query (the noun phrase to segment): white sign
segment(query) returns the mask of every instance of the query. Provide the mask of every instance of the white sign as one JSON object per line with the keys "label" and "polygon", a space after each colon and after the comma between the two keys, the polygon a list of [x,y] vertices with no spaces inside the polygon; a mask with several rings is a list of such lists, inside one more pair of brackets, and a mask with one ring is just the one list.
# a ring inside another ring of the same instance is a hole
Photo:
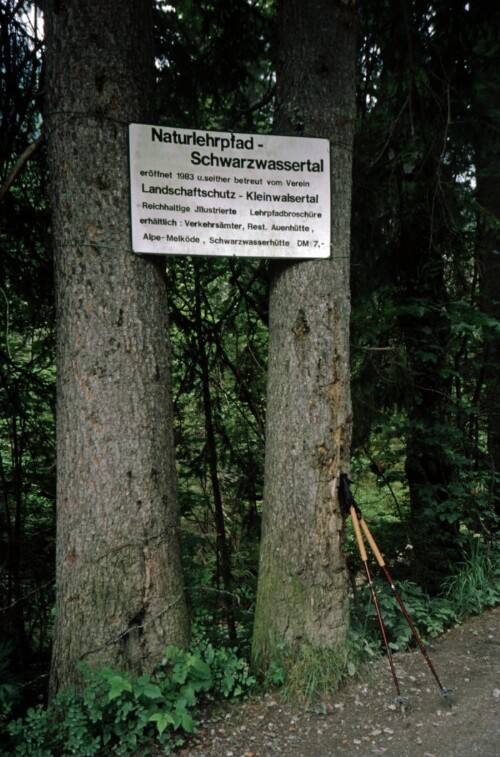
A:
{"label": "white sign", "polygon": [[255,135],[193,130],[130,123],[129,130],[132,248],[136,253],[296,258],[325,258],[330,256],[330,176],[329,143],[326,139]]}

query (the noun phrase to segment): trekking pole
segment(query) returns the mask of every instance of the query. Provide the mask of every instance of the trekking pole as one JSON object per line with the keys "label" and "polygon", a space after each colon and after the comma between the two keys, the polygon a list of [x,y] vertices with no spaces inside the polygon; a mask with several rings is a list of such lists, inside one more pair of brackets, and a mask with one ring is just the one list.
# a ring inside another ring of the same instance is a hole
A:
{"label": "trekking pole", "polygon": [[445,698],[449,695],[450,691],[443,686],[425,647],[409,615],[402,599],[397,589],[386,565],[383,557],[378,548],[362,515],[358,515],[362,529],[379,565],[383,572],[401,610],[405,618],[425,660],[440,689],[441,696]]}
{"label": "trekking pole", "polygon": [[403,705],[405,699],[401,694],[398,677],[395,668],[392,652],[390,648],[386,631],[375,586],[368,563],[368,559],[360,528],[360,524],[358,514],[353,506],[350,511],[354,529],[362,562],[363,562],[368,582],[375,608],[382,639],[384,644],[395,688],[397,693],[396,699],[396,703]]}
{"label": "trekking pole", "polygon": [[429,668],[437,683],[440,689],[440,693],[443,698],[447,698],[451,691],[443,686],[425,647],[407,611],[403,601],[396,587],[387,567],[384,559],[364,519],[360,510],[355,501],[349,488],[349,477],[345,474],[341,474],[341,488],[347,489],[351,503],[350,510],[354,510],[358,524],[361,528],[371,548],[379,566],[382,570],[410,629]]}

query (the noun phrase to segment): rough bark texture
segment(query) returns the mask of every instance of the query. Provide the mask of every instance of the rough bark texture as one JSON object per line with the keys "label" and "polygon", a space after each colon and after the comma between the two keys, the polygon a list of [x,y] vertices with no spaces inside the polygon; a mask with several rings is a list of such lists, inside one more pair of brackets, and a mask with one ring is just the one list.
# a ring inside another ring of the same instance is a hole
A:
{"label": "rough bark texture", "polygon": [[151,118],[153,71],[151,7],[149,1],[52,0],[46,9],[47,75],[46,118],[51,175],[57,311],[57,438],[58,442],[57,531],[57,609],[51,680],[52,693],[77,679],[76,662],[111,665],[138,672],[149,668],[167,644],[187,642],[187,621],[180,564],[171,407],[166,294],[162,265],[133,255],[130,248],[127,123]]}
{"label": "rough bark texture", "polygon": [[328,137],[331,145],[332,187],[332,257],[328,260],[280,264],[275,267],[270,296],[270,337],[266,435],[265,502],[253,651],[254,662],[263,670],[275,654],[277,644],[284,644],[291,653],[304,644],[330,649],[345,638],[347,627],[347,576],[342,548],[343,526],[337,499],[338,475],[349,470],[351,417],[349,358],[349,260],[352,145],[355,115],[355,44],[356,4],[352,2],[285,0],[279,6],[280,51],[275,132],[282,134]]}

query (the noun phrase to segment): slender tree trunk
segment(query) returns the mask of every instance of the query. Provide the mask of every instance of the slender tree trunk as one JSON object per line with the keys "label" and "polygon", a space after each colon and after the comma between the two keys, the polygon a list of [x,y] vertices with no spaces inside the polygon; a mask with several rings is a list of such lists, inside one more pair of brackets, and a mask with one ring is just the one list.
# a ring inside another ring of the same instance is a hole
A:
{"label": "slender tree trunk", "polygon": [[57,310],[57,608],[51,679],[52,693],[78,679],[75,664],[108,665],[139,672],[150,668],[168,643],[185,644],[188,632],[181,572],[173,444],[166,291],[162,263],[134,256],[130,248],[127,122],[151,119],[153,84],[152,6],[148,0],[124,0],[120,3],[97,0],[53,0],[47,4],[46,21],[47,57],[47,127],[52,198]]}
{"label": "slender tree trunk", "polygon": [[217,585],[221,576],[224,593],[223,597],[229,638],[232,644],[237,642],[232,585],[231,555],[227,537],[221,488],[219,479],[217,447],[212,408],[212,402],[210,390],[210,371],[203,333],[201,301],[202,296],[199,267],[195,260],[194,274],[195,286],[195,323],[198,345],[198,357],[200,362],[206,439],[205,447],[210,476],[212,490],[216,536]]}
{"label": "slender tree trunk", "polygon": [[[411,212],[410,201],[402,213],[401,254],[405,256],[406,265],[400,279],[404,284],[399,295],[401,310],[413,306],[414,311],[399,317],[399,323],[404,341],[410,386],[407,413],[407,436],[405,469],[409,490],[411,518],[411,537],[414,548],[413,568],[415,579],[430,591],[435,591],[439,586],[444,566],[457,559],[458,516],[452,494],[456,473],[450,451],[452,444],[449,428],[451,405],[451,381],[447,374],[449,359],[448,350],[451,332],[447,311],[449,300],[445,287],[442,252],[438,244],[426,246],[427,238],[421,239],[422,220]],[[423,196],[432,185],[432,179],[428,185],[419,188]]]}
{"label": "slender tree trunk", "polygon": [[[497,152],[496,157],[490,156],[490,160],[481,163],[478,174],[477,189],[481,218],[478,228],[480,239],[479,244],[481,251],[479,259],[482,308],[488,317],[500,323],[500,258],[499,254],[500,240],[499,224],[500,214],[500,158]],[[500,515],[500,342],[497,329],[492,329],[485,337],[484,359],[485,373],[485,395],[483,405],[485,409],[487,434],[487,449],[491,474],[491,489],[492,499],[497,515]],[[484,158],[484,149],[481,147],[480,158]],[[500,146],[500,140],[497,139],[497,150]]]}
{"label": "slender tree trunk", "polygon": [[285,0],[279,4],[279,62],[275,131],[280,134],[328,137],[331,145],[332,187],[332,255],[330,260],[275,264],[270,295],[270,331],[266,437],[265,487],[261,553],[253,646],[254,663],[265,670],[280,644],[284,643],[291,653],[306,644],[329,649],[345,638],[347,627],[347,574],[342,550],[343,524],[337,501],[338,474],[349,470],[351,419],[349,356],[349,269],[352,148],[355,113],[355,50],[356,2]]}
{"label": "slender tree trunk", "polygon": [[[478,261],[481,301],[481,308],[489,318],[499,323],[500,319],[500,140],[499,132],[500,82],[498,67],[498,35],[500,31],[500,11],[496,5],[477,0],[472,5],[476,15],[479,53],[475,62],[476,79],[474,113],[476,132],[476,164],[478,216]],[[484,405],[487,427],[487,447],[491,472],[491,493],[496,512],[500,516],[500,341],[497,328],[485,329],[484,361],[485,373],[485,390]]]}
{"label": "slender tree trunk", "polygon": [[14,387],[10,392],[6,382],[2,382],[8,398],[11,411],[9,434],[10,438],[10,482],[6,477],[3,463],[0,456],[0,478],[3,490],[5,511],[0,521],[6,540],[3,566],[5,570],[3,577],[5,593],[2,598],[5,608],[5,623],[16,642],[16,652],[20,668],[24,670],[29,658],[29,646],[25,625],[23,595],[22,569],[25,515],[23,505],[23,459],[25,454],[26,428],[18,391]]}

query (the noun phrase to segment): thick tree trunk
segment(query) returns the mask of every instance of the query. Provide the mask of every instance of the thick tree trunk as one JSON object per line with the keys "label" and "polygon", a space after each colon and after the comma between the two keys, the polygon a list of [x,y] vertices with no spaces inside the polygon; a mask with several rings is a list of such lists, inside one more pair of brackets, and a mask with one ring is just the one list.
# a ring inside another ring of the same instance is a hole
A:
{"label": "thick tree trunk", "polygon": [[130,248],[127,123],[151,118],[153,63],[151,4],[146,0],[124,0],[120,3],[97,0],[52,0],[46,11],[47,64],[47,131],[52,188],[53,226],[56,280],[58,393],[57,398],[58,481],[57,492],[57,608],[51,680],[52,693],[77,679],[76,662],[109,665],[138,672],[149,668],[168,643],[186,643],[188,631],[180,563],[173,442],[165,283],[161,264],[134,256]]}
{"label": "thick tree trunk", "polygon": [[279,55],[276,133],[328,137],[331,145],[332,189],[332,255],[330,260],[276,264],[270,294],[270,341],[266,431],[265,500],[253,649],[254,663],[265,670],[281,643],[292,653],[304,644],[329,649],[345,638],[347,627],[347,576],[342,548],[343,524],[337,501],[338,476],[349,469],[351,418],[349,357],[349,269],[352,142],[355,116],[355,47],[356,3],[321,0],[313,4],[299,0],[284,0],[279,6]]}

